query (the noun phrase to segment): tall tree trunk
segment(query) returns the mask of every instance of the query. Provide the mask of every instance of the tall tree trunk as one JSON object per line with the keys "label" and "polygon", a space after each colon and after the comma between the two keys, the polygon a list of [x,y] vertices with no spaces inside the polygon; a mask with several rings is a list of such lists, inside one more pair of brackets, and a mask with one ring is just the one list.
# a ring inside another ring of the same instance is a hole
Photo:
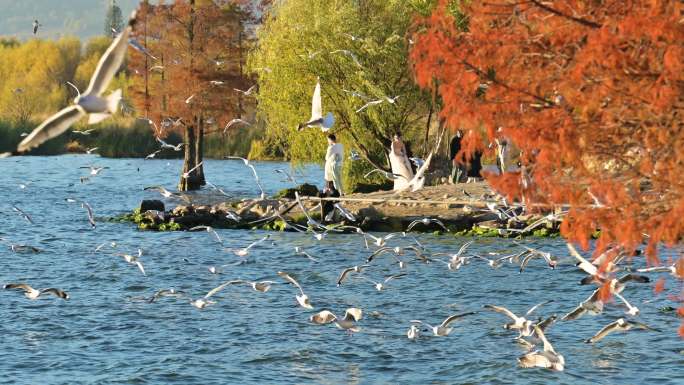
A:
{"label": "tall tree trunk", "polygon": [[184,155],[184,163],[182,172],[178,187],[178,191],[188,191],[200,189],[202,184],[198,175],[197,168],[186,178],[182,176],[196,166],[197,154],[196,156],[198,134],[197,136],[196,124],[185,126],[184,137],[185,148]]}
{"label": "tall tree trunk", "polygon": [[206,182],[203,170],[203,159],[204,125],[204,119],[201,115],[197,124],[198,129],[197,130],[195,146],[195,164],[201,164],[196,170],[198,181],[201,187],[202,186],[206,185]]}

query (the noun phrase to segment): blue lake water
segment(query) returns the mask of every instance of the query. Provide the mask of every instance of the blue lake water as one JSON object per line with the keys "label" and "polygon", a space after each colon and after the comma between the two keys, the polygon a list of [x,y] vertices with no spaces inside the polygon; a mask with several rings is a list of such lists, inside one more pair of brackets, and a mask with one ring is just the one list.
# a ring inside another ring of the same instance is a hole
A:
{"label": "blue lake water", "polygon": [[[663,332],[632,332],[611,335],[593,346],[582,342],[625,311],[611,303],[603,314],[554,324],[546,335],[566,361],[565,372],[517,368],[516,358],[527,351],[512,340],[516,334],[501,327],[507,320],[503,315],[482,310],[482,304],[497,304],[521,314],[537,302],[555,300],[539,310],[539,315],[565,314],[590,294],[594,287],[577,285],[582,275],[575,268],[561,239],[528,239],[522,242],[555,254],[561,265],[552,271],[537,259],[520,275],[516,266],[506,264],[497,270],[476,261],[452,273],[441,262],[426,265],[408,258],[407,276],[390,282],[381,293],[365,280],[351,279],[338,288],[335,283],[341,269],[362,263],[369,254],[360,236],[331,234],[321,242],[304,233],[271,233],[270,241],[252,248],[247,264],[225,267],[220,274],[210,274],[208,267],[236,262],[236,255],[225,249],[243,247],[267,234],[261,231],[219,230],[225,246],[218,245],[206,232],[144,232],[129,224],[105,222],[105,218],[129,211],[145,198],[158,198],[158,194],[141,190],[148,185],[163,185],[170,189],[176,185],[181,164],[178,160],[103,159],[96,156],[73,155],[54,157],[21,157],[0,160],[0,203],[2,209],[0,236],[15,244],[29,244],[44,250],[39,254],[13,253],[3,244],[0,283],[26,282],[36,287],[60,287],[71,294],[68,302],[51,297],[30,301],[17,291],[0,291],[0,384],[225,384],[232,383],[285,384],[319,383],[328,384],[458,384],[684,384],[684,342],[675,334],[680,321],[674,313],[660,312],[659,308],[678,305],[664,296],[654,297],[652,284],[629,285],[623,294],[642,311],[637,319]],[[350,305],[365,310],[359,333],[350,335],[332,325],[318,326],[307,322],[312,312],[296,306],[296,289],[280,280],[275,272],[283,270],[297,277],[317,311],[326,308],[341,315]],[[206,179],[235,196],[253,197],[258,194],[250,172],[240,161],[205,161]],[[191,306],[188,298],[166,298],[150,304],[143,300],[162,288],[176,288],[197,299],[224,281],[235,279],[268,279],[278,282],[268,293],[258,293],[245,286],[229,287],[214,297],[218,303],[201,311]],[[454,331],[448,337],[424,337],[413,343],[406,338],[409,321],[417,318],[436,325],[449,315],[466,311],[480,312],[452,324]],[[285,163],[255,162],[269,194],[289,185],[273,169],[290,167]],[[455,252],[467,239],[450,236],[417,235],[431,252]],[[477,239],[470,250],[475,253],[513,253],[520,248],[507,239]],[[400,271],[389,255],[377,259],[365,274],[375,280]],[[80,205],[65,202],[66,196],[87,201],[94,208],[98,227],[92,230]],[[114,253],[134,254],[140,247],[147,277]],[[78,167],[92,165],[110,167],[84,185],[78,179],[89,171]],[[300,180],[320,183],[322,172],[316,165],[303,168]],[[16,205],[31,215],[36,224],[30,225],[10,207]],[[297,245],[321,260],[318,264],[294,253]],[[105,242],[117,242],[116,249],[93,250]],[[409,240],[394,238],[390,245],[409,245]]]}

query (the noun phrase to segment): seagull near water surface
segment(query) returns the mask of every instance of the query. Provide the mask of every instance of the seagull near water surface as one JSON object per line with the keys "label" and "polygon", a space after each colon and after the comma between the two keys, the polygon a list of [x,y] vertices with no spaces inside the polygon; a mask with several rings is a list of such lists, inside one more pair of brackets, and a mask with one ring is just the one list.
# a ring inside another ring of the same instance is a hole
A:
{"label": "seagull near water surface", "polygon": [[121,89],[116,90],[106,97],[101,97],[123,62],[126,54],[128,39],[136,20],[134,11],[127,26],[114,40],[101,58],[86,90],[83,94],[75,98],[74,104],[60,111],[46,120],[18,144],[17,153],[22,153],[37,147],[46,141],[62,134],[72,125],[87,115],[89,116],[88,124],[95,124],[109,117],[117,111],[122,96]]}

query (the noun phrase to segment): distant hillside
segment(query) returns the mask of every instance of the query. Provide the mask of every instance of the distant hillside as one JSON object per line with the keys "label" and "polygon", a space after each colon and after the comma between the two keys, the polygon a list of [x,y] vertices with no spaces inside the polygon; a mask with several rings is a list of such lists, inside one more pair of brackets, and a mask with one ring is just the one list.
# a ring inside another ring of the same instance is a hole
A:
{"label": "distant hillside", "polygon": [[[33,37],[32,24],[34,19],[38,19],[42,26],[39,32],[38,36],[42,38],[54,39],[69,35],[85,39],[104,33],[104,22],[106,10],[110,0],[0,0],[0,36],[13,36],[23,40]],[[139,2],[138,0],[116,0],[125,18],[129,15]]]}

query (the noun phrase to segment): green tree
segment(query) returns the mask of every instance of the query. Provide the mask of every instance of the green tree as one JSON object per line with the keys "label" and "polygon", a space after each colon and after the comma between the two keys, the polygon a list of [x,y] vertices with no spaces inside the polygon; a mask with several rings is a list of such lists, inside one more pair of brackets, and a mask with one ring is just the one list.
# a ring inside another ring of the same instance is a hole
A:
{"label": "green tree", "polygon": [[[289,159],[295,161],[320,161],[325,151],[326,143],[320,130],[312,129],[296,132],[297,124],[307,120],[310,114],[312,92],[318,77],[322,87],[323,109],[334,113],[336,121],[332,131],[339,136],[348,149],[356,149],[369,161],[380,167],[388,168],[387,156],[393,133],[399,130],[416,151],[424,140],[423,134],[432,119],[432,98],[414,84],[408,60],[408,50],[411,42],[407,35],[412,24],[413,6],[403,0],[361,0],[357,1],[291,0],[273,5],[258,33],[258,46],[250,56],[247,66],[258,75],[259,89],[258,98],[259,116],[267,128],[265,141],[271,152],[281,152]],[[369,100],[384,100],[358,113],[357,111]],[[355,162],[353,168],[368,168],[369,162]],[[347,178],[347,186],[350,191],[358,178]],[[345,173],[359,175],[361,170],[354,170],[347,166]],[[400,96],[394,104],[386,99]]]}
{"label": "green tree", "polygon": [[123,18],[121,9],[116,5],[116,1],[112,0],[109,5],[107,11],[105,19],[105,23],[104,28],[105,36],[115,36],[113,30],[117,31],[121,31],[123,24]]}

